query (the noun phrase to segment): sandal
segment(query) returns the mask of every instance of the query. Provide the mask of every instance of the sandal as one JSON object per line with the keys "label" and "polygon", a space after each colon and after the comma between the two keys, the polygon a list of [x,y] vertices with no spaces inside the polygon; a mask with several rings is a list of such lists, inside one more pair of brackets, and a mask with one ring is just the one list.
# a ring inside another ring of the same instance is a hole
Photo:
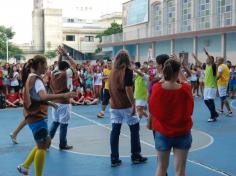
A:
{"label": "sandal", "polygon": [[17,140],[13,135],[13,133],[11,133],[10,136],[11,139],[14,144],[18,144]]}

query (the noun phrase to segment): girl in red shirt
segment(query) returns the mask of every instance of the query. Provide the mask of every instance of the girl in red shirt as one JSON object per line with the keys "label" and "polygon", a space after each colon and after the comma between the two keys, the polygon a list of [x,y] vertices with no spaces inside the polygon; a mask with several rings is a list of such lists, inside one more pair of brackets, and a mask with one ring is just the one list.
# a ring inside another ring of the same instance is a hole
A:
{"label": "girl in red shirt", "polygon": [[84,94],[80,87],[78,87],[76,91],[77,91],[77,96],[74,98],[70,100],[73,105],[84,105]]}
{"label": "girl in red shirt", "polygon": [[[185,78],[180,70],[181,64],[175,60],[170,59],[165,62],[163,72],[164,80],[154,85],[152,89],[152,93],[149,100],[149,107],[150,113],[153,117],[152,126],[155,132],[155,145],[157,152],[158,157],[158,161],[157,176],[162,176],[166,174],[169,162],[169,158],[172,147],[173,149],[175,160],[175,167],[176,175],[184,176],[188,151],[190,149],[192,141],[191,131],[192,125],[192,117],[194,102],[191,90],[191,86],[187,83]],[[180,83],[177,82],[179,79]]]}
{"label": "girl in red shirt", "polygon": [[17,107],[19,103],[19,97],[18,92],[15,92],[14,89],[11,89],[10,93],[8,95],[7,93],[6,100],[6,104],[10,107]]}
{"label": "girl in red shirt", "polygon": [[96,105],[97,104],[99,100],[96,98],[95,97],[91,89],[87,88],[85,94],[85,104],[88,105]]}

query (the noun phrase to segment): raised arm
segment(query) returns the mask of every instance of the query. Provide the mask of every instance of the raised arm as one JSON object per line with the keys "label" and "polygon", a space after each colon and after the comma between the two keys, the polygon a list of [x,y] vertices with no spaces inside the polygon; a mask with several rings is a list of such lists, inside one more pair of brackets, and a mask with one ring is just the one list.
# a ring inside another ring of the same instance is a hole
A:
{"label": "raised arm", "polygon": [[59,51],[62,55],[63,56],[70,62],[71,66],[75,69],[77,64],[73,58],[68,55],[65,49],[60,46],[58,48]]}
{"label": "raised arm", "polygon": [[132,70],[139,75],[143,77],[144,75],[141,71],[137,70],[133,64],[130,68]]}
{"label": "raised arm", "polygon": [[202,65],[202,62],[198,59],[194,53],[192,53],[192,55],[196,63],[200,63],[198,64]]}

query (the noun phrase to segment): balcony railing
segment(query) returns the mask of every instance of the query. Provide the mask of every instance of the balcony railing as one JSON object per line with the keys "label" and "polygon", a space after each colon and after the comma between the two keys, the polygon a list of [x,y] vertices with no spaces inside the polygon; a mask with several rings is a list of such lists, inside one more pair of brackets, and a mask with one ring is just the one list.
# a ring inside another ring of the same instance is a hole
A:
{"label": "balcony railing", "polygon": [[[138,25],[136,29],[135,29],[116,34],[111,35],[102,37],[102,44],[113,43],[125,41],[129,41],[152,37],[162,36],[174,34],[204,30],[216,28],[220,28],[225,27],[232,26],[236,25],[234,23],[236,16],[233,19],[232,17],[230,22],[229,25],[227,20],[225,14],[217,14],[217,15],[205,17],[200,17],[194,18],[187,20],[186,26],[185,24],[182,20],[171,23],[167,24],[168,23],[162,23],[162,25],[157,28],[154,24],[148,25],[144,27],[140,28]],[[150,31],[148,27],[148,26],[150,26]],[[234,14],[233,12],[232,15]]]}

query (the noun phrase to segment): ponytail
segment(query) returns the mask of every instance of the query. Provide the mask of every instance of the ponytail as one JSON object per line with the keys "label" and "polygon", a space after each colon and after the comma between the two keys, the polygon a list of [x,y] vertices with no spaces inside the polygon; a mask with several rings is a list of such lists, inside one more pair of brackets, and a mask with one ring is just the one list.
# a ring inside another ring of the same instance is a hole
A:
{"label": "ponytail", "polygon": [[217,72],[217,67],[214,61],[214,57],[213,56],[209,56],[211,60],[212,64],[213,76],[216,76]]}
{"label": "ponytail", "polygon": [[24,64],[22,70],[21,74],[23,87],[24,87],[27,79],[30,73],[30,70],[32,62],[33,59],[29,59],[31,60],[28,60],[28,62]]}
{"label": "ponytail", "polygon": [[22,74],[22,79],[23,87],[24,87],[28,77],[31,71],[31,68],[35,70],[39,69],[38,68],[38,65],[41,64],[42,64],[46,63],[46,59],[45,57],[40,55],[38,55],[34,56],[31,60],[30,58],[27,63],[25,63],[22,69],[21,76]]}
{"label": "ponytail", "polygon": [[216,69],[217,71],[216,64],[214,62],[212,65],[213,72],[213,76],[216,76],[217,72]]}
{"label": "ponytail", "polygon": [[166,81],[170,81],[171,79],[175,78],[176,74],[179,72],[181,64],[180,66],[180,63],[172,59],[170,59],[165,62],[163,72],[164,78]]}

